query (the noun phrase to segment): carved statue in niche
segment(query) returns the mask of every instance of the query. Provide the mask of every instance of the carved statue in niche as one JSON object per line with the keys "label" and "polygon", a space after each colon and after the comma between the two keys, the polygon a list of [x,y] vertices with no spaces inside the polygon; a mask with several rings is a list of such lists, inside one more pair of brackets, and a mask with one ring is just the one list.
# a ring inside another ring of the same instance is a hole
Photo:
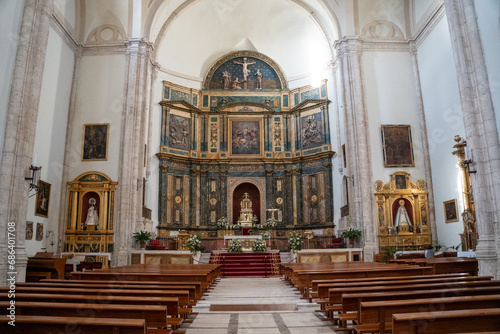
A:
{"label": "carved statue in niche", "polygon": [[256,74],[255,72],[256,84],[256,89],[261,89],[262,87],[262,78],[263,76],[261,72],[260,73],[260,69],[257,69]]}
{"label": "carved statue in niche", "polygon": [[98,219],[98,214],[97,210],[95,206],[96,202],[95,198],[90,198],[89,201],[89,207],[87,211],[87,217],[85,222],[85,226],[86,226],[88,230],[92,230],[96,229],[96,225],[98,225],[99,217]]}
{"label": "carved statue in niche", "polygon": [[228,71],[224,71],[223,73],[222,88],[225,89],[229,89],[231,84],[231,75]]}
{"label": "carved statue in niche", "polygon": [[217,146],[217,123],[211,123],[210,138],[211,144],[211,148],[216,148]]}
{"label": "carved statue in niche", "polygon": [[280,122],[276,122],[274,126],[274,138],[275,146],[281,146],[282,139],[282,135],[281,126]]}
{"label": "carved statue in niche", "polygon": [[242,82],[243,84],[243,81],[239,81],[239,80],[236,76],[232,84],[232,89],[241,89],[241,87],[239,86]]}
{"label": "carved statue in niche", "polygon": [[402,198],[400,201],[399,199],[399,209],[398,207],[397,213],[395,217],[394,226],[398,228],[399,227],[406,227],[408,228],[412,224],[407,211],[405,207],[405,202]]}

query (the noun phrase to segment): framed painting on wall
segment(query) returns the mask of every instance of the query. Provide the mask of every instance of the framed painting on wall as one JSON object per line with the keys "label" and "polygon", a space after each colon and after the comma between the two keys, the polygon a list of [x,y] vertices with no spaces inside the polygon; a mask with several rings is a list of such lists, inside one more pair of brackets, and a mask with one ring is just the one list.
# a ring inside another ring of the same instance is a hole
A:
{"label": "framed painting on wall", "polygon": [[384,167],[415,167],[413,152],[411,133],[411,125],[382,125],[382,138],[384,161]]}
{"label": "framed painting on wall", "polygon": [[252,156],[253,157],[263,155],[263,142],[262,119],[253,118],[245,119],[229,119],[229,132],[231,136],[230,155],[238,157]]}
{"label": "framed painting on wall", "polygon": [[82,149],[82,161],[90,161],[107,160],[107,153],[109,133],[109,124],[84,124],[83,132]]}
{"label": "framed painting on wall", "polygon": [[445,215],[445,223],[458,222],[459,220],[458,216],[457,201],[456,199],[455,199],[443,202],[444,213]]}
{"label": "framed painting on wall", "polygon": [[35,215],[38,216],[48,218],[51,187],[49,183],[39,180],[38,183],[38,190],[36,195],[35,210]]}
{"label": "framed painting on wall", "polygon": [[36,228],[36,240],[38,241],[42,241],[43,239],[43,223],[39,223],[38,221]]}
{"label": "framed painting on wall", "polygon": [[25,240],[32,240],[33,236],[33,222],[31,221],[27,221],[26,224],[26,233]]}

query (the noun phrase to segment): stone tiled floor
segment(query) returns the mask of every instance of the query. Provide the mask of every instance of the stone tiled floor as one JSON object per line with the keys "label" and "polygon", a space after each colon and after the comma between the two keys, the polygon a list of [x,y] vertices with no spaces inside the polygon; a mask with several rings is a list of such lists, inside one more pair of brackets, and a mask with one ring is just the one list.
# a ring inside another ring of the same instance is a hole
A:
{"label": "stone tiled floor", "polygon": [[[193,311],[199,314],[193,318],[193,323],[183,325],[181,329],[185,329],[187,334],[317,334],[334,333],[330,323],[321,321],[313,311],[318,308],[317,304],[301,300],[294,290],[284,283],[281,278],[224,278],[219,281],[215,287],[204,300],[200,301]],[[211,304],[289,304],[294,302],[298,307],[298,311],[262,312],[211,312],[209,309]]]}

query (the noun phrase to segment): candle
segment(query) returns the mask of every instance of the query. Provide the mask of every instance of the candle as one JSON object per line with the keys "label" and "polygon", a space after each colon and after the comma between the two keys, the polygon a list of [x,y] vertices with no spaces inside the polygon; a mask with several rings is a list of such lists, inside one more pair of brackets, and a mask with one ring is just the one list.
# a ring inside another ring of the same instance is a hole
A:
{"label": "candle", "polygon": [[37,157],[37,153],[34,153],[33,160],[32,164],[34,165],[32,166],[36,166]]}

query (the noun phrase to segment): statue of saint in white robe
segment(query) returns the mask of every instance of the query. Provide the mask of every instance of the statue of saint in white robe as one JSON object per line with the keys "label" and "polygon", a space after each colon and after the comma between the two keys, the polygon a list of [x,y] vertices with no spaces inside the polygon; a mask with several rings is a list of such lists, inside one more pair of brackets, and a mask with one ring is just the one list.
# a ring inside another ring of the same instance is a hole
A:
{"label": "statue of saint in white robe", "polygon": [[404,205],[404,200],[400,200],[399,202],[400,206],[399,207],[395,218],[394,225],[396,227],[402,225],[412,225],[406,209]]}

